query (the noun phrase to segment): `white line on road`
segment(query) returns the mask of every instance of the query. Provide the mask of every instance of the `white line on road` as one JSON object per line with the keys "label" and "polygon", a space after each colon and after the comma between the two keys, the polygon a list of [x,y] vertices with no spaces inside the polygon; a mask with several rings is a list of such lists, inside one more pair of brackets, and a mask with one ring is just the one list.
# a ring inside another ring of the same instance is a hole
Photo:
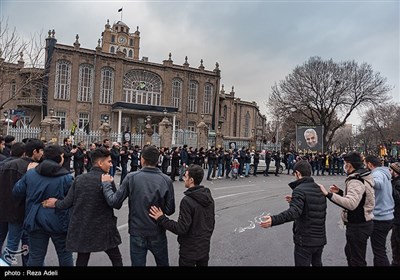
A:
{"label": "white line on road", "polygon": [[250,185],[246,185],[232,186],[226,187],[214,188],[211,190],[216,190],[229,189],[234,188],[245,187],[249,187],[256,186],[256,184],[252,184]]}
{"label": "white line on road", "polygon": [[243,194],[248,194],[250,193],[263,192],[267,190],[258,190],[256,191],[251,191],[238,193],[234,194],[226,195],[214,198],[214,200],[221,199],[223,198],[235,196]]}

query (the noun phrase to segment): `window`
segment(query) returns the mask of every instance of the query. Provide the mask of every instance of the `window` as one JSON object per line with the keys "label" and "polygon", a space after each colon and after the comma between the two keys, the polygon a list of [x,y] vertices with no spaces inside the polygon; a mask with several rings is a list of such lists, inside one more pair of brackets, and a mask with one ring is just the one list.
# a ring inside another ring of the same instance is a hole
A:
{"label": "window", "polygon": [[227,121],[227,105],[224,105],[223,110],[223,112],[224,120]]}
{"label": "window", "polygon": [[196,132],[196,123],[194,122],[188,122],[188,130],[192,132]]}
{"label": "window", "polygon": [[130,128],[132,120],[131,117],[122,117],[121,126],[121,131],[130,131]]}
{"label": "window", "polygon": [[56,111],[54,118],[57,119],[60,124],[61,124],[60,129],[63,130],[66,128],[66,112],[64,111]]}
{"label": "window", "polygon": [[114,54],[115,53],[115,49],[114,46],[111,46],[110,51],[110,53]]}
{"label": "window", "polygon": [[30,120],[31,120],[29,115],[23,115],[25,116],[20,116],[19,118],[18,127],[23,128],[25,128],[29,126]]}
{"label": "window", "polygon": [[197,112],[197,101],[198,87],[198,83],[195,81],[191,81],[190,83],[188,99],[188,112]]}
{"label": "window", "polygon": [[71,66],[70,62],[63,60],[59,60],[58,62],[57,60],[56,70],[56,74],[55,79],[56,77],[55,87],[54,98],[56,99],[60,99],[69,100],[70,98],[70,94],[71,72]]}
{"label": "window", "polygon": [[100,89],[100,103],[103,104],[111,104],[113,101],[113,97],[114,77],[114,71],[112,68],[108,67],[103,67],[105,68],[102,68],[101,80]]}
{"label": "window", "polygon": [[78,125],[78,129],[82,131],[86,128],[85,127],[89,125],[89,114],[87,113],[79,113]]}
{"label": "window", "polygon": [[133,46],[134,46],[134,40],[132,39],[131,38],[129,42],[131,43],[128,45]]}
{"label": "window", "polygon": [[78,99],[76,100],[83,102],[90,102],[92,101],[93,81],[93,76],[94,68],[92,65],[88,64],[81,64],[79,70],[79,76],[78,95]]}
{"label": "window", "polygon": [[115,37],[116,39],[115,35],[112,35],[111,38],[111,42],[114,43],[115,43]]}
{"label": "window", "polygon": [[153,73],[141,70],[132,70],[124,75],[124,81],[122,101],[130,103],[151,105],[155,105],[157,106],[161,105],[161,99],[162,83],[161,78],[157,75]]}
{"label": "window", "polygon": [[16,96],[16,81],[14,80],[11,81],[10,92],[10,98],[12,98]]}
{"label": "window", "polygon": [[210,84],[206,84],[204,90],[204,95],[203,110],[203,114],[209,114],[211,113],[213,94],[213,86]]}
{"label": "window", "polygon": [[245,122],[244,133],[244,137],[249,137],[250,135],[250,129],[249,131],[250,123],[250,114],[248,111],[245,116]]}
{"label": "window", "polygon": [[177,120],[175,122],[175,131],[179,130],[180,128],[180,122],[181,121]]}
{"label": "window", "polygon": [[128,57],[132,58],[133,56],[133,51],[131,50],[129,50]]}
{"label": "window", "polygon": [[182,97],[182,81],[178,79],[174,79],[172,82],[172,107],[178,108],[179,110],[180,106],[180,102]]}

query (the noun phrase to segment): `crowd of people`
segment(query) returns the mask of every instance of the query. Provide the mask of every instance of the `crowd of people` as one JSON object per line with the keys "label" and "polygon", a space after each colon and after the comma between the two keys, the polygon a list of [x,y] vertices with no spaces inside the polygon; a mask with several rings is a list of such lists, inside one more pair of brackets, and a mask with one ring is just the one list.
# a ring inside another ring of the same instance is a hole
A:
{"label": "crowd of people", "polygon": [[[127,198],[129,211],[130,258],[132,266],[145,266],[147,251],[153,253],[157,266],[169,266],[166,229],[178,236],[179,250],[179,266],[208,266],[211,240],[215,225],[215,205],[210,189],[201,184],[204,177],[208,180],[257,176],[257,168],[260,158],[260,152],[244,147],[237,149],[181,147],[167,148],[147,145],[143,147],[133,146],[128,142],[111,144],[108,139],[87,146],[83,141],[73,145],[71,139],[65,138],[62,146],[50,143],[46,144],[38,139],[25,139],[21,142],[16,142],[13,136],[0,137],[0,246],[6,243],[1,255],[2,261],[9,266],[15,264],[17,255],[21,255],[23,266],[43,266],[50,238],[53,243],[61,266],[88,266],[91,253],[105,251],[113,266],[123,266],[123,261],[119,246],[122,242],[117,226],[117,218],[114,214],[114,209],[120,209]],[[327,199],[342,208],[342,218],[346,228],[346,239],[345,254],[349,266],[366,266],[367,240],[371,240],[375,266],[400,265],[400,163],[396,161],[390,162],[373,155],[362,156],[359,152],[299,155],[293,152],[287,153],[281,158],[280,153],[265,151],[266,175],[272,158],[278,167],[281,160],[285,163],[288,173],[295,175],[295,180],[289,184],[293,191],[287,198],[290,208],[278,214],[264,216],[260,227],[267,228],[293,221],[295,266],[321,266],[323,249],[327,242],[325,226]],[[346,175],[343,188],[333,185],[327,188],[314,180],[313,175],[325,175],[325,171],[330,175]],[[168,218],[175,212],[175,197],[173,184],[177,176],[187,189],[180,203],[178,221]],[[386,239],[391,229],[392,261],[386,255]],[[121,170],[120,182],[113,182],[118,166]],[[75,264],[73,258],[74,251],[78,255]],[[249,173],[253,164],[253,174]]]}

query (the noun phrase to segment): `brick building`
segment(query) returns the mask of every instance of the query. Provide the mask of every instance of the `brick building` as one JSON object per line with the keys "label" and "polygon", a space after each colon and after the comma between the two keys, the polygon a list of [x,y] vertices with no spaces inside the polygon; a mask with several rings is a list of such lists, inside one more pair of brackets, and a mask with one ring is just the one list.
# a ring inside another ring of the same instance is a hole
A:
{"label": "brick building", "polygon": [[8,67],[15,69],[2,76],[0,104],[13,95],[13,87],[27,87],[6,104],[3,108],[23,113],[24,121],[20,125],[29,123],[35,127],[47,115],[50,107],[61,124],[61,129],[68,128],[75,122],[81,130],[96,130],[105,119],[109,122],[114,131],[121,132],[129,130],[133,133],[141,133],[149,118],[153,131],[158,132],[158,125],[165,115],[175,124],[175,129],[195,131],[200,119],[204,120],[211,132],[218,132],[228,139],[263,139],[265,132],[266,117],[260,113],[259,108],[255,102],[248,102],[236,97],[232,86],[231,93],[225,94],[224,87],[220,85],[221,77],[218,62],[213,70],[206,70],[201,59],[199,67],[190,67],[187,57],[182,65],[174,64],[171,53],[162,63],[149,62],[147,57],[140,58],[140,33],[138,27],[133,33],[123,21],[118,21],[111,26],[108,20],[95,50],[81,48],[78,34],[73,45],[58,44],[54,30],[49,33],[46,42],[46,65],[44,69],[34,69],[43,73],[40,80],[43,86],[33,88],[22,82],[24,73],[34,70],[25,68],[22,55],[18,64],[5,64],[1,71]]}

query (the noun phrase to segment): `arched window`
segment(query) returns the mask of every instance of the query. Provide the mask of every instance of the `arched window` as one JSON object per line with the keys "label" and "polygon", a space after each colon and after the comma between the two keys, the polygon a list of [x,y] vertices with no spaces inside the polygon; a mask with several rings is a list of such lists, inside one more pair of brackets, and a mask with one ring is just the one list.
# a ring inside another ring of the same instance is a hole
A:
{"label": "arched window", "polygon": [[81,64],[79,70],[79,78],[78,91],[78,95],[77,100],[83,102],[91,102],[92,100],[93,86],[93,82],[94,68],[92,65],[88,64]]}
{"label": "arched window", "polygon": [[212,85],[207,83],[206,85],[205,83],[204,94],[203,110],[203,114],[211,114],[212,110],[213,92],[213,87]]}
{"label": "arched window", "polygon": [[152,105],[161,105],[162,80],[159,76],[153,73],[141,70],[131,70],[124,75],[123,94],[122,101],[130,103]]}
{"label": "arched window", "polygon": [[111,51],[109,52],[114,54],[115,52],[115,47],[113,46],[111,46],[110,50]]}
{"label": "arched window", "polygon": [[250,114],[247,110],[247,112],[245,116],[245,122],[244,133],[244,137],[250,137]]}
{"label": "arched window", "polygon": [[133,57],[133,51],[131,50],[129,50],[128,57]]}
{"label": "arched window", "polygon": [[71,64],[69,61],[63,60],[58,60],[56,66],[56,71],[55,80],[56,78],[55,87],[54,98],[56,99],[60,99],[69,100],[70,98],[70,94],[71,72]]}
{"label": "arched window", "polygon": [[198,87],[198,83],[195,81],[190,81],[189,91],[188,98],[188,112],[193,112],[193,113],[197,112],[197,105]]}
{"label": "arched window", "polygon": [[173,79],[172,84],[172,107],[174,107],[180,109],[182,96],[182,80],[178,79]]}
{"label": "arched window", "polygon": [[111,104],[113,101],[114,78],[114,71],[112,68],[108,67],[103,67],[101,73],[100,95],[100,100],[99,102],[103,104]]}

